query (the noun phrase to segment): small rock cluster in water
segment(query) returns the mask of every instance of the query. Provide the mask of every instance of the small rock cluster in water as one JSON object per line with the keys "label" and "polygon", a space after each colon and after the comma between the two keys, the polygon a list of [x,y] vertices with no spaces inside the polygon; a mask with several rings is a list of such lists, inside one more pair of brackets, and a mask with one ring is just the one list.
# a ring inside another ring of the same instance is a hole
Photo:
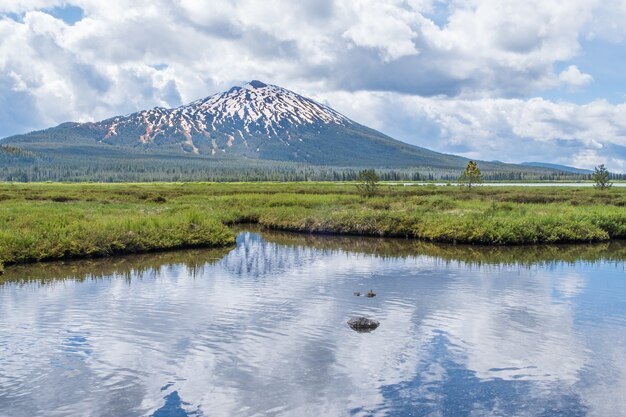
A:
{"label": "small rock cluster in water", "polygon": [[[352,329],[358,332],[369,332],[376,329],[380,323],[376,320],[360,316],[351,318],[347,323]],[[365,297],[372,298],[377,295],[371,290],[365,294]],[[353,294],[356,296],[361,296],[361,292],[354,292]]]}
{"label": "small rock cluster in water", "polygon": [[355,317],[348,320],[348,325],[354,330],[358,332],[368,332],[373,330],[377,328],[380,323],[376,320],[371,319],[364,317]]}
{"label": "small rock cluster in water", "polygon": [[[375,294],[371,289],[369,292],[365,294],[366,297],[371,298],[376,296],[376,292]],[[356,296],[361,296],[361,293],[359,292],[354,292],[353,294]]]}

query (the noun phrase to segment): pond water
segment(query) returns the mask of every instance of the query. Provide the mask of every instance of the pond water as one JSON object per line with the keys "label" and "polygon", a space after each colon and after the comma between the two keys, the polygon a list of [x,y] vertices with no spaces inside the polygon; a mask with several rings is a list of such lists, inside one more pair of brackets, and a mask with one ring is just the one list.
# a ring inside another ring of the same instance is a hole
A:
{"label": "pond water", "polygon": [[[626,411],[626,244],[620,243],[580,246],[505,248],[446,246],[392,239],[318,237],[242,230],[235,249],[197,250],[110,259],[10,267],[0,281],[0,416],[422,416],[618,416]],[[345,323],[352,317],[361,315],[379,320],[381,326],[369,333],[356,333]],[[375,298],[353,296],[353,292],[376,292]]]}

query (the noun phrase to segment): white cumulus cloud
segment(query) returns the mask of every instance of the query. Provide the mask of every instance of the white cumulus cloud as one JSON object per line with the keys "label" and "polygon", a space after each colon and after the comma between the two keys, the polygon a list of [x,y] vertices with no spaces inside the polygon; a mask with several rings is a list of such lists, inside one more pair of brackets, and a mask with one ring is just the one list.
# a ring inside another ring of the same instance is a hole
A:
{"label": "white cumulus cloud", "polygon": [[[508,160],[535,158],[533,145],[525,149],[520,143],[540,143],[546,158],[575,160],[574,155],[591,148],[603,157],[612,151],[616,160],[624,159],[623,105],[596,100],[585,105],[539,98],[546,91],[583,91],[597,84],[594,72],[586,73],[569,61],[582,53],[580,39],[603,39],[610,43],[624,41],[626,9],[620,1],[580,0],[531,0],[524,2],[509,0],[409,0],[360,0],[349,2],[330,0],[213,1],[208,3],[186,0],[171,2],[164,0],[32,0],[24,1],[0,0],[0,138],[71,120],[96,120],[155,106],[177,106],[255,78],[311,95],[373,126],[402,139],[438,150]],[[82,10],[82,21],[64,22],[62,9],[71,6]],[[342,101],[341,96],[359,97],[359,101]],[[570,149],[573,143],[583,148]]]}
{"label": "white cumulus cloud", "polygon": [[576,87],[581,87],[586,85],[592,82],[594,78],[590,75],[581,72],[578,67],[574,65],[570,65],[566,70],[562,71],[559,75],[559,80],[571,86]]}

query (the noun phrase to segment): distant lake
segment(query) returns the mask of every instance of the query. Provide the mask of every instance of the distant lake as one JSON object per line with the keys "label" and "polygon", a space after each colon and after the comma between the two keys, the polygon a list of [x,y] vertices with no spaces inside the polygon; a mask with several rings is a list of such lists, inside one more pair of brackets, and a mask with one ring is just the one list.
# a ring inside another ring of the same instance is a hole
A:
{"label": "distant lake", "polygon": [[[320,237],[250,230],[239,233],[236,249],[198,250],[96,260],[9,267],[0,281],[0,416],[480,416],[622,416],[626,406],[626,243],[618,242],[589,245],[510,248],[439,245],[394,239]],[[381,326],[369,333],[356,333],[346,323],[353,315],[377,319]],[[374,298],[353,295],[374,290]]]}
{"label": "distant lake", "polygon": [[[585,183],[551,183],[547,182],[533,183],[525,183],[521,182],[517,183],[489,182],[485,182],[477,185],[478,186],[501,187],[517,187],[515,186],[524,187],[593,187],[594,183],[587,182]],[[444,182],[440,183],[432,183],[410,182],[404,182],[392,184],[390,185],[402,185],[406,186],[427,185],[445,186],[449,184]],[[626,187],[626,182],[616,182],[612,183],[612,187]],[[450,185],[460,185],[457,183],[451,182]]]}

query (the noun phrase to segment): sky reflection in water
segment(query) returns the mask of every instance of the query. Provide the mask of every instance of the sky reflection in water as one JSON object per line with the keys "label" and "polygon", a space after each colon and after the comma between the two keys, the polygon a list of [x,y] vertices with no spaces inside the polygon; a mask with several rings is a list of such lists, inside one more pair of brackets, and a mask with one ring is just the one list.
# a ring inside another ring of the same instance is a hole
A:
{"label": "sky reflection in water", "polygon": [[[537,416],[620,415],[626,404],[626,303],[625,244],[554,248],[488,249],[441,246],[398,240],[346,238],[317,238],[295,235],[242,232],[232,251],[196,251],[10,268],[0,286],[0,416],[255,416],[371,416],[451,416],[506,415]],[[345,322],[353,315],[373,316],[382,324],[374,332],[363,334],[352,331]],[[371,299],[352,295],[372,289],[379,295]]]}

